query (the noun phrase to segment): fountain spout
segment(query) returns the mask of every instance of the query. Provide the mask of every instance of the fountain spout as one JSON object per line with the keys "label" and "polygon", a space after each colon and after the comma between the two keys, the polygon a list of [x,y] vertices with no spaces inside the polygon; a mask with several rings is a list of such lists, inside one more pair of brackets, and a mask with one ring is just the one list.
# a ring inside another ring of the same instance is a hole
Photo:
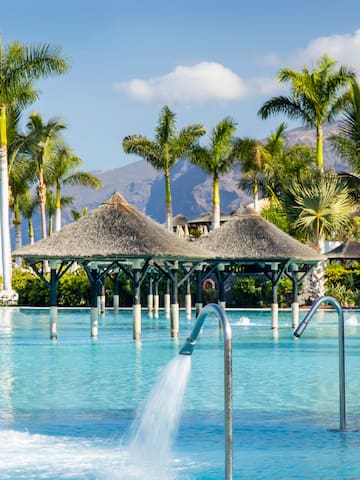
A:
{"label": "fountain spout", "polygon": [[186,340],[183,346],[179,352],[182,355],[192,355],[197,339],[206,318],[211,313],[215,313],[218,317],[222,326],[224,334],[224,415],[225,455],[225,480],[232,480],[233,476],[233,458],[232,435],[232,347],[232,333],[230,323],[223,308],[216,304],[208,304],[201,310],[196,322],[190,335]]}
{"label": "fountain spout", "polygon": [[321,304],[328,303],[334,306],[338,315],[338,337],[339,367],[339,394],[340,416],[340,431],[342,432],[347,431],[346,424],[345,388],[345,365],[344,342],[344,316],[342,308],[335,298],[327,296],[323,296],[316,300],[312,307],[298,326],[294,332],[294,336],[300,337],[306,328],[309,322]]}

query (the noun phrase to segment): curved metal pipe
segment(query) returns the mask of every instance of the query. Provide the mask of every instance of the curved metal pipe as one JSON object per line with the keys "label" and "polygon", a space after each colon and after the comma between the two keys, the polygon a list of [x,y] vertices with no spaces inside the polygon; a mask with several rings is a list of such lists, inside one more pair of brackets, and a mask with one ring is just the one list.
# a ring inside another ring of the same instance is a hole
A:
{"label": "curved metal pipe", "polygon": [[232,396],[232,333],[230,323],[225,313],[223,308],[216,304],[208,304],[201,310],[191,333],[178,353],[184,355],[191,355],[195,346],[197,338],[200,332],[206,318],[210,313],[214,313],[219,317],[224,333],[224,425],[225,447],[225,480],[232,480],[233,476],[233,457],[232,434],[233,415]]}
{"label": "curved metal pipe", "polygon": [[309,322],[321,304],[328,303],[334,306],[338,315],[338,341],[339,363],[339,394],[340,416],[340,431],[347,431],[346,427],[345,384],[345,365],[344,342],[344,316],[342,308],[335,298],[328,296],[324,296],[316,300],[312,307],[298,326],[294,332],[294,336],[300,337],[306,328]]}

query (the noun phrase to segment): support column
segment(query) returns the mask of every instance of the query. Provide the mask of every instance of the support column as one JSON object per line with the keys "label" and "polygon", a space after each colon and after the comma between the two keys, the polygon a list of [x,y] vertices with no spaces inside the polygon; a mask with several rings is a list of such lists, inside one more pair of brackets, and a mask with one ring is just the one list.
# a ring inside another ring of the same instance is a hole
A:
{"label": "support column", "polygon": [[114,287],[113,304],[114,312],[116,315],[119,311],[119,277],[120,275],[118,271],[115,276],[114,283]]}
{"label": "support column", "polygon": [[141,277],[141,273],[140,262],[135,262],[133,265],[133,340],[140,340],[141,336],[141,285],[140,281]]}
{"label": "support column", "polygon": [[278,264],[271,264],[272,279],[272,321],[271,328],[273,329],[277,329],[278,327],[278,308],[277,287],[277,279],[276,279]]}
{"label": "support column", "polygon": [[159,315],[159,290],[158,286],[159,284],[159,280],[158,275],[155,275],[154,278],[154,293],[153,297],[154,307],[154,314],[157,319]]}
{"label": "support column", "polygon": [[169,318],[170,314],[171,297],[170,294],[170,281],[168,278],[166,281],[166,290],[164,296],[164,310],[166,318]]}
{"label": "support column", "polygon": [[191,281],[189,276],[187,279],[186,287],[185,304],[186,317],[189,321],[191,319],[192,313],[192,307],[191,288]]}
{"label": "support column", "polygon": [[178,269],[177,262],[174,263],[176,264],[171,271],[172,276],[171,285],[171,322],[170,320],[171,326],[171,337],[177,338],[179,333],[179,315],[178,292]]}
{"label": "support column", "polygon": [[223,264],[218,264],[217,268],[218,270],[219,291],[219,296],[218,303],[225,311],[226,306],[225,295],[225,265]]}
{"label": "support column", "polygon": [[100,314],[104,314],[105,312],[106,297],[105,296],[105,289],[104,280],[100,282],[99,283],[99,296],[98,300],[99,312]]}
{"label": "support column", "polygon": [[195,314],[197,318],[203,306],[202,299],[202,266],[198,266],[195,271],[196,277],[196,284],[195,305]]}
{"label": "support column", "polygon": [[90,333],[91,337],[98,337],[98,316],[99,312],[98,305],[98,280],[97,282],[98,273],[97,266],[92,265],[90,269],[92,281],[91,282],[90,297],[91,295],[90,304],[91,311],[90,326]]}
{"label": "support column", "polygon": [[291,305],[292,315],[292,327],[295,328],[298,326],[299,322],[299,313],[298,292],[298,282],[296,274],[298,267],[297,265],[293,265],[291,266],[292,276],[293,290],[292,294],[293,300]]}
{"label": "support column", "polygon": [[56,266],[57,266],[56,262],[52,261],[50,263],[50,339],[55,340],[57,339],[57,318],[58,314],[57,299],[57,283]]}
{"label": "support column", "polygon": [[153,278],[150,274],[149,281],[149,289],[147,299],[148,314],[149,312],[150,316],[153,312],[154,303],[153,290]]}

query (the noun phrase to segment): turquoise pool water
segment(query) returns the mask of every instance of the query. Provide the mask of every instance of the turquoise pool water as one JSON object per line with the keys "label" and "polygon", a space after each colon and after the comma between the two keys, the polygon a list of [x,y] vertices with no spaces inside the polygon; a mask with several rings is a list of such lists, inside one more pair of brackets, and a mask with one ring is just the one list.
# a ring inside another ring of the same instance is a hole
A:
{"label": "turquoise pool water", "polygon": [[[179,341],[171,339],[169,333],[169,320],[162,315],[158,319],[150,318],[144,310],[141,343],[133,343],[131,311],[122,311],[116,315],[111,311],[100,317],[99,338],[93,341],[89,335],[89,311],[59,310],[58,341],[49,341],[49,313],[47,309],[1,308],[0,314],[0,478],[15,480],[45,479],[100,480],[139,478],[150,480],[148,476],[131,470],[128,466],[127,435],[132,422],[163,368],[176,354],[194,324],[181,313]],[[337,331],[337,315],[333,312],[318,313],[314,318],[301,339],[293,339],[289,312],[280,312],[278,333],[270,330],[270,312],[236,311],[228,313],[233,329],[234,439],[234,479],[360,479],[360,432],[341,433],[327,431],[339,426]],[[223,478],[223,339],[216,320],[208,318],[191,360],[191,376],[186,390],[179,430],[172,451],[167,478],[179,480],[219,480]],[[350,427],[360,428],[360,312],[345,311],[346,348],[347,422]]]}

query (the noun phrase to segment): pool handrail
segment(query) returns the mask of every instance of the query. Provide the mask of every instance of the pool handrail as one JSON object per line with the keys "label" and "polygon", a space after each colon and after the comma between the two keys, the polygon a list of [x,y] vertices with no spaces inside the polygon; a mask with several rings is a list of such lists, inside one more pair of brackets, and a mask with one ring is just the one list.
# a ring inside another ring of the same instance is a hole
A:
{"label": "pool handrail", "polygon": [[192,355],[197,339],[206,318],[210,313],[215,313],[220,320],[224,334],[224,421],[225,451],[225,480],[232,480],[233,476],[233,441],[232,437],[233,431],[233,419],[232,390],[232,332],[230,323],[223,308],[216,304],[211,303],[202,308],[197,318],[196,322],[190,335],[186,340],[182,348],[180,349],[179,354],[184,355]]}
{"label": "pool handrail", "polygon": [[340,417],[340,431],[342,432],[347,431],[346,424],[346,408],[345,385],[345,353],[344,330],[344,316],[342,307],[336,299],[330,296],[322,296],[316,300],[309,311],[293,333],[295,337],[300,337],[306,328],[311,319],[321,304],[326,303],[330,304],[334,306],[338,315],[338,342],[339,364],[339,395]]}

